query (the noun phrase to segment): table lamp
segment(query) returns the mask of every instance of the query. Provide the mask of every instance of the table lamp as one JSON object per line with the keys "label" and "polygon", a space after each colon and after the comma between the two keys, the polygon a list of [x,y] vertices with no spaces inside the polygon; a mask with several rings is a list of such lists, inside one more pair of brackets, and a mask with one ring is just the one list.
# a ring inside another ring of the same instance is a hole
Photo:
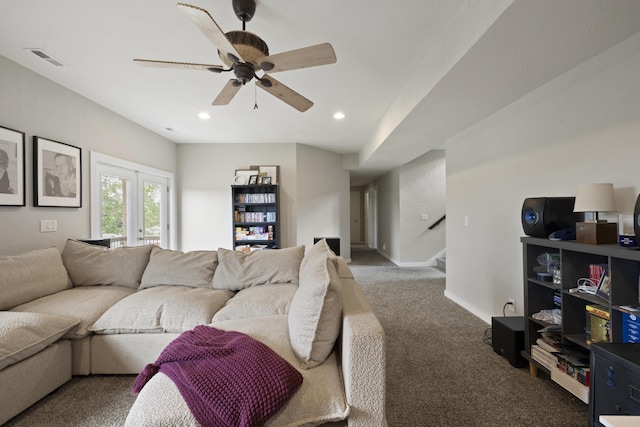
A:
{"label": "table lamp", "polygon": [[595,244],[616,244],[618,240],[617,235],[617,224],[598,219],[598,212],[615,212],[616,209],[614,197],[613,184],[609,183],[595,183],[593,184],[584,184],[579,186],[577,191],[574,208],[574,212],[592,213],[592,218],[583,222],[576,222],[576,241],[580,243]]}

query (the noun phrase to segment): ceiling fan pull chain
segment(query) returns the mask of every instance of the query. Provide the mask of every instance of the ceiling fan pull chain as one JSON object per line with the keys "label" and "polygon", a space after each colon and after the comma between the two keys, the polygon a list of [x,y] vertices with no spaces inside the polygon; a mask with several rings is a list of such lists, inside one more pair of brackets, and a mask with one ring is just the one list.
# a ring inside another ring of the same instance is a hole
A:
{"label": "ceiling fan pull chain", "polygon": [[257,80],[254,85],[254,110],[259,108],[257,102]]}

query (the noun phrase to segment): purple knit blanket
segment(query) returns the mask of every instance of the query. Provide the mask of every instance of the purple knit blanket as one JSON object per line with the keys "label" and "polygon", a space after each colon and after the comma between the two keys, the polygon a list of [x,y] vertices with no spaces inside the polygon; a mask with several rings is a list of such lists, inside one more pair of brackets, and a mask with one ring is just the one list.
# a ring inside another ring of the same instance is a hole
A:
{"label": "purple knit blanket", "polygon": [[162,372],[173,380],[196,420],[203,426],[261,426],[284,406],[302,384],[303,376],[284,359],[264,344],[240,332],[219,330],[208,326],[201,325],[183,333],[166,347],[154,364],[148,364],[135,380],[133,391],[137,394],[150,378],[158,372]]}

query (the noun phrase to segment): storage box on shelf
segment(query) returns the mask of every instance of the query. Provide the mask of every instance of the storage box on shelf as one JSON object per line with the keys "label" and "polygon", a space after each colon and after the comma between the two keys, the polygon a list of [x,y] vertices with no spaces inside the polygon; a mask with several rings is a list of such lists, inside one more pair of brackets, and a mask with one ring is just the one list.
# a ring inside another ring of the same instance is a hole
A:
{"label": "storage box on shelf", "polygon": [[[640,252],[627,249],[615,244],[609,245],[593,245],[578,243],[574,241],[557,241],[539,238],[523,237],[524,294],[525,298],[525,349],[522,355],[530,362],[531,375],[537,375],[539,369],[548,374],[557,382],[587,403],[588,399],[588,387],[581,383],[575,375],[571,377],[561,370],[550,369],[550,363],[542,363],[539,349],[531,350],[542,336],[540,330],[556,322],[536,319],[534,314],[547,310],[559,309],[561,325],[558,329],[558,337],[560,346],[570,352],[588,357],[590,345],[591,319],[587,306],[599,306],[601,315],[605,314],[609,316],[608,324],[594,321],[593,325],[608,326],[608,339],[612,342],[622,342],[631,340],[635,336],[628,331],[638,324],[630,323],[631,315],[635,316],[640,314],[624,307],[639,305],[638,293],[640,265]],[[604,265],[609,275],[609,298],[576,291],[579,279],[590,278],[593,265]],[[538,271],[545,254],[553,254],[559,258],[560,263],[556,281],[541,280]]]}
{"label": "storage box on shelf", "polygon": [[232,185],[233,221],[233,249],[241,246],[253,249],[280,248],[279,203],[278,185]]}

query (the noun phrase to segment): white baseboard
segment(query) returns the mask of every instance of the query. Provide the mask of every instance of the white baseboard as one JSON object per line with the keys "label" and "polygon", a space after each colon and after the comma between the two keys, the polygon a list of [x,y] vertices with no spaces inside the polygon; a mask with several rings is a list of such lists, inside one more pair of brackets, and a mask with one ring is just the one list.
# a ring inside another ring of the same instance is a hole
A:
{"label": "white baseboard", "polygon": [[444,295],[449,299],[482,320],[489,325],[491,324],[491,315],[486,313],[474,306],[467,304],[467,302],[459,299],[454,295],[445,289]]}
{"label": "white baseboard", "polygon": [[376,251],[384,257],[398,266],[403,267],[433,267],[437,266],[437,258],[441,256],[446,253],[446,249],[444,249],[428,261],[418,262],[402,262],[394,259],[379,250]]}

